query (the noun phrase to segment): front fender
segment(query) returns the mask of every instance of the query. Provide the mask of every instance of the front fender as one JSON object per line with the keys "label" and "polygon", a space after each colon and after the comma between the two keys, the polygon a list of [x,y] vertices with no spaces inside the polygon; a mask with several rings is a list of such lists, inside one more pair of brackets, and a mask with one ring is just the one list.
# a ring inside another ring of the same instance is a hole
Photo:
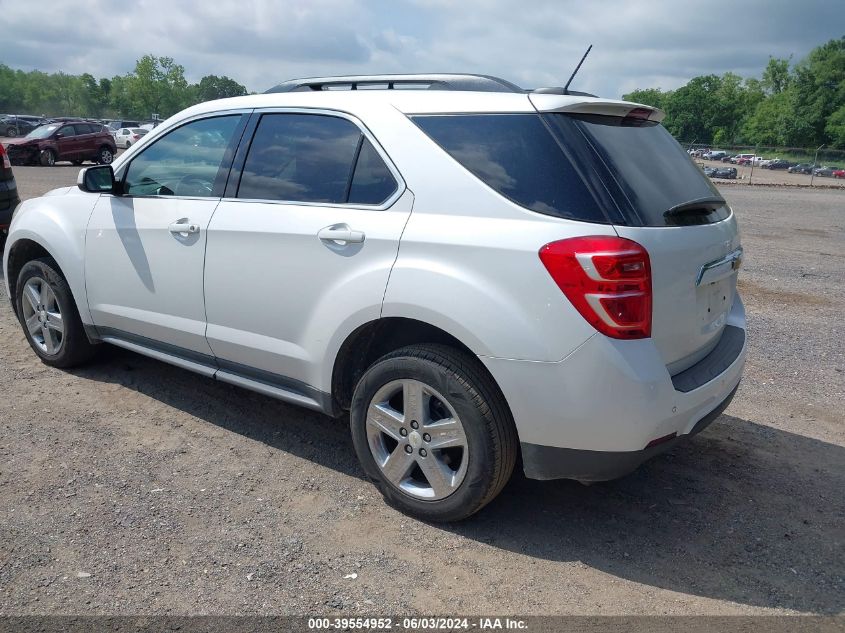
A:
{"label": "front fender", "polygon": [[50,195],[23,202],[17,210],[11,224],[3,258],[3,266],[7,295],[11,298],[11,281],[9,271],[9,257],[23,240],[28,240],[39,245],[56,261],[71,288],[81,320],[86,324],[92,324],[85,291],[84,260],[85,230],[99,195],[85,194],[74,187],[64,190],[58,190]]}

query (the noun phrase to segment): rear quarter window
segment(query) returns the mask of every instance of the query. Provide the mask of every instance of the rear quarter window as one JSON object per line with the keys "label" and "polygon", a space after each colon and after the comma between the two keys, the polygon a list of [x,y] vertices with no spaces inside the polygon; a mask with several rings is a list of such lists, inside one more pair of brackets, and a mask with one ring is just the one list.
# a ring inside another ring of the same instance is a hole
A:
{"label": "rear quarter window", "polygon": [[535,114],[457,114],[453,115],[428,115],[411,117],[417,126],[449,154],[454,159],[488,186],[517,204],[532,211],[562,218],[598,223],[607,223],[608,219],[569,159],[564,153],[540,117]]}

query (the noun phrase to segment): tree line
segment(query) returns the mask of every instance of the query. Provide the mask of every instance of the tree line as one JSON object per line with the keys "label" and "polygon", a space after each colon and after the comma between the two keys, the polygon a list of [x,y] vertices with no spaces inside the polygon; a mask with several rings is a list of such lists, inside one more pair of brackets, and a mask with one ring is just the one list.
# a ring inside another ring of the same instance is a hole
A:
{"label": "tree line", "polygon": [[133,71],[125,75],[98,79],[87,73],[76,75],[15,70],[0,62],[0,113],[26,114],[51,116],[70,115],[103,118],[120,118],[149,119],[153,113],[165,118],[193,104],[214,99],[244,95],[248,93],[245,87],[227,76],[205,75],[197,84],[191,84],[185,79],[184,68],[171,58],[146,55],[137,61]]}
{"label": "tree line", "polygon": [[794,147],[816,147],[824,144],[829,147],[845,149],[845,37],[828,41],[812,50],[806,58],[794,64],[788,59],[770,58],[760,78],[743,78],[733,73],[698,76],[679,89],[664,91],[657,88],[640,89],[624,95],[624,99],[659,107],[667,113],[663,124],[677,139],[690,143],[696,141],[714,146],[731,145]]}

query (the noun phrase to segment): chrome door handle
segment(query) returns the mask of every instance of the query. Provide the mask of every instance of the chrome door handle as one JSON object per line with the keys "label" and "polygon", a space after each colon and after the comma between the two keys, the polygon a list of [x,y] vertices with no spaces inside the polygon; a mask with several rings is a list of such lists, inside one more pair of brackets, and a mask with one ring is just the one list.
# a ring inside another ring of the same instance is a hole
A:
{"label": "chrome door handle", "polygon": [[322,228],[317,235],[320,240],[336,242],[357,243],[362,243],[365,239],[365,232],[352,230],[347,224],[337,224]]}
{"label": "chrome door handle", "polygon": [[199,225],[187,222],[180,221],[173,223],[169,226],[169,232],[176,234],[192,234],[199,233],[200,229]]}

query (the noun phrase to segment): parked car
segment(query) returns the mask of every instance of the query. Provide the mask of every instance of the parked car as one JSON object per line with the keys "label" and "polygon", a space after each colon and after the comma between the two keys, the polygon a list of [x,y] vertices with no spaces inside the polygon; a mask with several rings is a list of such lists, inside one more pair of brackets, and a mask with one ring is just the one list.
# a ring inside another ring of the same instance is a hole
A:
{"label": "parked car", "polygon": [[752,160],[756,157],[753,154],[742,153],[744,154],[739,154],[734,157],[731,162],[735,164],[744,165],[750,165]]}
{"label": "parked car", "polygon": [[703,157],[707,160],[715,161],[720,160],[728,154],[724,151],[720,150],[713,150],[709,152]]}
{"label": "parked car", "polygon": [[813,170],[814,175],[818,177],[833,177],[833,172],[841,169],[837,166],[821,166]]}
{"label": "parked car", "polygon": [[813,164],[806,163],[802,163],[791,166],[787,169],[788,173],[797,173],[810,175],[814,167]]}
{"label": "parked car", "polygon": [[721,167],[716,169],[715,169],[711,175],[711,177],[715,178],[728,179],[737,179],[737,169],[734,167]]}
{"label": "parked car", "polygon": [[117,147],[127,148],[137,142],[147,134],[148,130],[140,128],[122,128],[114,134],[115,143]]}
{"label": "parked car", "polygon": [[107,126],[113,134],[123,128],[139,128],[140,124],[136,119],[135,121],[129,120],[114,120],[109,122]]}
{"label": "parked car", "polygon": [[12,163],[21,165],[36,164],[51,166],[58,161],[70,161],[77,166],[87,159],[104,164],[111,163],[116,151],[115,142],[109,133],[104,131],[101,125],[85,123],[54,123],[39,127],[24,137],[9,142],[6,148]]}
{"label": "parked car", "polygon": [[3,145],[0,143],[0,252],[2,252],[8,230],[14,210],[20,201],[11,163]]}
{"label": "parked car", "polygon": [[0,136],[12,138],[23,136],[27,134],[42,124],[44,120],[40,117],[36,117],[24,115],[8,115],[0,119]]}
{"label": "parked car", "polygon": [[732,163],[735,156],[730,155],[726,155],[721,158],[719,162],[728,163]]}
{"label": "parked car", "polygon": [[[518,460],[529,478],[615,479],[708,426],[730,402],[741,378],[746,354],[745,318],[736,283],[742,253],[736,219],[725,199],[660,123],[663,113],[648,106],[561,91],[528,92],[494,76],[438,75],[316,78],[286,82],[264,94],[199,104],[171,118],[140,145],[110,164],[81,170],[77,186],[23,202],[13,220],[3,263],[7,293],[33,352],[49,367],[72,367],[91,359],[100,342],[119,346],[337,417],[349,411],[352,442],[363,469],[390,503],[412,515],[435,521],[459,520],[474,513],[500,493]],[[348,90],[361,84],[386,86],[382,89]],[[395,90],[409,82],[429,90]],[[652,161],[665,169],[641,169]]]}
{"label": "parked car", "polygon": [[717,169],[717,168],[709,166],[705,166],[701,169],[703,169],[704,174],[708,176],[712,176],[713,174]]}
{"label": "parked car", "polygon": [[833,177],[838,178],[845,178],[845,169],[841,169],[833,171]]}
{"label": "parked car", "polygon": [[762,166],[765,168],[772,170],[788,169],[795,164],[784,159],[775,159]]}

